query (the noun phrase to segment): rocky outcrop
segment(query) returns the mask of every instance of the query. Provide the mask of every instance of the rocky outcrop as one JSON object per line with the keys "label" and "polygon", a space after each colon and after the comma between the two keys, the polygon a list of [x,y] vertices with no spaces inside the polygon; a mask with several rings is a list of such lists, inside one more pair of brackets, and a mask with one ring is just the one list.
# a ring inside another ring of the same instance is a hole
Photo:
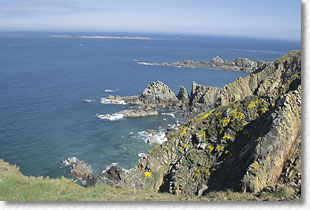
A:
{"label": "rocky outcrop", "polygon": [[210,89],[204,86],[200,86],[194,83],[189,102],[192,107],[195,103],[204,104],[205,111],[197,115],[173,132],[167,134],[168,141],[156,147],[138,161],[137,166],[126,173],[122,182],[127,187],[137,189],[155,189],[162,192],[195,196],[202,196],[210,192],[230,189],[234,191],[259,193],[268,188],[274,189],[280,184],[288,184],[294,188],[296,196],[300,196],[300,154],[301,118],[301,56],[300,51],[293,51],[272,62],[243,79],[241,78],[221,89]]}
{"label": "rocky outcrop", "polygon": [[203,110],[208,110],[215,107],[217,104],[216,105],[217,100],[220,96],[221,88],[202,86],[204,85],[199,85],[194,82],[192,84],[192,89],[191,93],[189,106],[190,106],[192,112],[197,113],[201,112]]}
{"label": "rocky outcrop", "polygon": [[[147,87],[140,96],[128,96],[124,97],[116,96],[108,96],[106,100],[113,101],[113,103],[118,104],[124,102],[124,104],[128,104],[140,106],[145,108],[144,110],[145,112],[149,112],[149,110],[156,108],[169,108],[173,107],[177,110],[179,105],[180,107],[180,102],[171,89],[165,84],[159,81],[155,82],[153,82],[147,86]],[[137,110],[137,112],[141,112],[142,116],[143,111],[139,110]],[[151,115],[155,115],[155,112],[153,111]]]}
{"label": "rocky outcrop", "polygon": [[155,109],[131,109],[127,110],[124,110],[118,113],[121,114],[125,117],[127,118],[130,117],[138,117],[153,116],[158,115],[158,111]]}
{"label": "rocky outcrop", "polygon": [[147,104],[151,104],[170,103],[178,100],[177,98],[170,88],[165,84],[159,81],[157,82],[153,82],[146,87],[148,88],[145,89],[140,97],[140,100]]}
{"label": "rocky outcrop", "polygon": [[178,100],[183,101],[181,102],[188,103],[189,101],[189,95],[185,87],[183,86],[182,85],[177,96]]}
{"label": "rocky outcrop", "polygon": [[189,60],[187,60],[183,62],[175,62],[168,64],[170,63],[165,62],[161,63],[157,63],[151,62],[152,63],[142,62],[138,62],[138,64],[145,65],[169,66],[184,67],[195,67],[213,69],[217,69],[233,71],[238,71],[250,73],[262,68],[267,64],[263,61],[250,61],[249,59],[245,58],[238,58],[233,61],[225,61],[221,58],[217,56],[217,57],[213,58],[211,62],[206,62],[200,61],[196,62]]}
{"label": "rocky outcrop", "polygon": [[73,163],[72,164],[70,172],[71,174],[87,182],[87,181],[90,177],[94,175],[92,170],[88,165],[88,164],[83,161],[77,160],[79,161],[77,161]]}
{"label": "rocky outcrop", "polygon": [[114,181],[116,183],[120,181],[121,180],[122,180],[124,173],[125,173],[123,169],[116,165],[111,165],[107,170],[103,172],[103,175],[110,180]]}
{"label": "rocky outcrop", "polygon": [[87,187],[101,185],[107,184],[109,185],[113,185],[117,183],[123,179],[123,176],[125,172],[125,170],[114,164],[108,166],[106,170],[102,173],[102,175],[95,173],[87,163],[74,157],[71,157],[66,160],[62,160],[61,163],[67,166],[70,166],[70,171],[69,169],[70,174],[71,174],[81,180],[83,185]]}

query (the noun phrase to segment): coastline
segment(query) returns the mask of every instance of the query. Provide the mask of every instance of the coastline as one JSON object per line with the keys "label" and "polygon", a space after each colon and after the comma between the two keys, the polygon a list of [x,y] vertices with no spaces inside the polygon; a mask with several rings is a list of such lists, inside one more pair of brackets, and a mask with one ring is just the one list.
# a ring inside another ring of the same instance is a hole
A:
{"label": "coastline", "polygon": [[222,70],[235,71],[240,72],[253,73],[254,71],[258,71],[264,67],[266,66],[266,62],[262,61],[252,61],[247,58],[238,58],[232,61],[223,60],[223,59],[218,56],[216,56],[209,62],[200,61],[196,62],[191,60],[187,60],[183,62],[175,62],[171,63],[165,62],[160,63],[152,62],[144,62],[140,61],[136,63],[140,65],[153,66],[168,66],[179,67],[198,68],[215,69]]}

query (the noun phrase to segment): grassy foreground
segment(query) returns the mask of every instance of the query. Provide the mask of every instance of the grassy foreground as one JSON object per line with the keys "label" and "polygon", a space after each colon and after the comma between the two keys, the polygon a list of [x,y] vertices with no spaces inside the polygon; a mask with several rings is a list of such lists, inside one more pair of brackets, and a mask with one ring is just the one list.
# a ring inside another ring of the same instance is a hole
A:
{"label": "grassy foreground", "polygon": [[203,201],[221,201],[270,200],[280,200],[288,198],[291,194],[290,189],[285,187],[281,188],[279,191],[271,193],[264,193],[259,195],[255,195],[248,193],[240,193],[228,191],[222,192],[213,192],[203,197],[180,197],[166,193],[160,193],[150,190],[132,190],[119,186],[111,187],[106,185],[87,188],[82,187],[74,183],[74,180],[65,178],[56,179],[52,179],[40,177],[28,177],[23,175],[16,166],[12,166],[0,159],[0,200],[3,201]]}

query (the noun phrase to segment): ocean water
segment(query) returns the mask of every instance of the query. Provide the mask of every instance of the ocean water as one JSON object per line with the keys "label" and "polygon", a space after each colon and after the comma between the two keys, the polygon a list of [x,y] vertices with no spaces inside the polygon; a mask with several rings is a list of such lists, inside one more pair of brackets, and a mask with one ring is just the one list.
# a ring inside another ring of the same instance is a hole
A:
{"label": "ocean water", "polygon": [[[209,69],[150,66],[138,65],[138,61],[153,62],[169,62],[182,61],[188,59],[196,61],[209,61],[217,55],[229,61],[239,57],[246,57],[252,60],[260,60],[271,61],[291,50],[300,48],[300,42],[221,37],[168,35],[154,34],[84,33],[24,33],[16,37],[0,34],[0,77],[0,158],[12,164],[16,164],[25,175],[58,177],[63,176],[68,176],[68,168],[61,166],[60,161],[73,156],[88,162],[96,172],[101,172],[110,164],[114,162],[127,169],[133,167],[137,162],[139,153],[145,153],[155,146],[145,143],[141,132],[151,128],[157,132],[167,128],[178,120],[170,115],[127,119],[122,119],[111,121],[98,118],[99,114],[112,114],[127,108],[127,105],[102,104],[99,100],[111,94],[124,96],[133,95],[140,95],[149,82],[160,80],[165,83],[177,94],[179,89],[183,84],[190,93],[192,80],[204,85],[221,87],[239,77],[246,77],[245,73]],[[152,40],[135,40],[56,38],[47,37],[45,34],[145,36],[155,38]],[[108,89],[114,92],[104,92]]]}

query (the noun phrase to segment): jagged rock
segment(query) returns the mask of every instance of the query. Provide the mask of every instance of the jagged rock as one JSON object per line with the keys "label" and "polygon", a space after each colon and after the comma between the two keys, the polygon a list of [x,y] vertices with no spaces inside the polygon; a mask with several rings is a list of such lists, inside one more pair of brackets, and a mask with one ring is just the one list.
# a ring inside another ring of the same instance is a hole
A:
{"label": "jagged rock", "polygon": [[189,101],[189,95],[185,87],[183,86],[182,85],[177,96],[178,100],[182,101],[184,103],[188,103]]}
{"label": "jagged rock", "polygon": [[124,173],[123,169],[116,165],[112,165],[114,166],[110,166],[103,174],[104,176],[110,180],[114,181],[115,183],[119,182],[122,178],[122,177],[124,174]]}
{"label": "jagged rock", "polygon": [[204,110],[208,110],[215,107],[217,105],[217,101],[220,96],[221,91],[222,89],[220,88],[203,86],[194,82],[192,84],[192,89],[190,97],[190,106],[192,111],[196,113],[200,112]]}
{"label": "jagged rock", "polygon": [[218,56],[217,56],[211,60],[213,61],[211,62],[216,63],[224,63],[223,59],[222,59]]}
{"label": "jagged rock", "polygon": [[154,104],[160,103],[165,102],[163,103],[176,101],[178,100],[175,95],[169,87],[165,84],[159,81],[158,82],[154,82],[148,85],[148,86],[143,92],[140,98],[140,100],[144,101],[145,103]]}
{"label": "jagged rock", "polygon": [[[290,92],[283,97],[280,104],[277,104],[275,113],[278,113],[276,118],[275,118],[270,126],[270,130],[263,136],[256,146],[250,161],[253,162],[246,171],[251,171],[251,173],[246,173],[246,175],[243,179],[243,189],[254,192],[258,192],[267,186],[271,187],[275,186],[282,172],[283,166],[286,162],[288,157],[293,150],[298,139],[301,135],[301,103],[298,101],[301,97],[301,88],[300,85],[297,92]],[[258,163],[259,164],[255,167],[254,163]]]}
{"label": "jagged rock", "polygon": [[70,172],[71,174],[86,181],[88,180],[88,177],[93,175],[93,172],[91,168],[89,168],[88,164],[83,161],[78,161],[73,163]]}

